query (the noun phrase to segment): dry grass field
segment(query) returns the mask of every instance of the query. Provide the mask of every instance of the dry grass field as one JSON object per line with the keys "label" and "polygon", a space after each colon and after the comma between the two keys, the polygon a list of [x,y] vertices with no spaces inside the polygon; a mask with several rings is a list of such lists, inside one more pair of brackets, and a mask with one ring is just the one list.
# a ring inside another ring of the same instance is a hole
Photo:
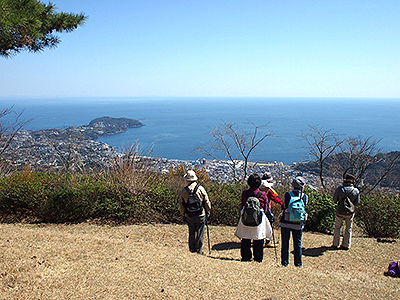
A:
{"label": "dry grass field", "polygon": [[[305,233],[303,237],[303,268],[294,268],[292,254],[290,267],[281,267],[276,262],[274,248],[265,248],[263,263],[240,262],[240,241],[233,235],[235,227],[210,226],[212,251],[209,256],[207,239],[205,243],[206,256],[189,253],[187,245],[187,227],[183,225],[154,225],[100,226],[82,223],[74,225],[34,224],[0,224],[0,299],[226,299],[265,299],[273,296],[279,299],[400,299],[400,279],[392,278],[383,275],[390,261],[400,259],[400,243],[379,243],[374,239],[355,237],[351,251],[329,250],[332,236],[319,234]],[[279,232],[275,230],[275,238],[279,241]],[[278,245],[278,260],[280,250]]]}

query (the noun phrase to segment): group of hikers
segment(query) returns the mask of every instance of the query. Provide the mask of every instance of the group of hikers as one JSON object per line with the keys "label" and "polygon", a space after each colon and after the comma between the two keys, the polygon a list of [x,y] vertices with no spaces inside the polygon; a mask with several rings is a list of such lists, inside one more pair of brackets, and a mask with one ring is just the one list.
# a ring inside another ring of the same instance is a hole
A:
{"label": "group of hikers", "polygon": [[[273,233],[272,225],[275,219],[271,209],[271,201],[280,205],[283,212],[280,219],[281,237],[281,266],[289,266],[289,253],[290,235],[292,235],[294,252],[294,264],[297,268],[302,266],[302,248],[301,244],[303,231],[307,217],[306,208],[309,196],[303,192],[307,181],[301,176],[296,176],[291,182],[292,190],[285,193],[281,200],[273,187],[273,177],[269,171],[261,176],[255,173],[250,175],[247,180],[249,188],[242,192],[240,208],[240,218],[236,230],[235,235],[241,239],[241,260],[262,262],[264,245],[270,243]],[[189,231],[189,251],[196,253],[203,254],[203,245],[205,228],[211,211],[211,203],[204,187],[197,183],[198,178],[194,170],[188,170],[184,177],[187,184],[182,190],[180,197],[180,212],[187,222]],[[332,248],[349,250],[351,246],[352,225],[354,217],[355,207],[360,201],[360,192],[355,186],[355,177],[350,174],[346,174],[343,179],[343,184],[336,189],[333,198],[336,203],[335,224]],[[340,230],[343,222],[345,222],[345,229],[342,242],[340,246]]]}

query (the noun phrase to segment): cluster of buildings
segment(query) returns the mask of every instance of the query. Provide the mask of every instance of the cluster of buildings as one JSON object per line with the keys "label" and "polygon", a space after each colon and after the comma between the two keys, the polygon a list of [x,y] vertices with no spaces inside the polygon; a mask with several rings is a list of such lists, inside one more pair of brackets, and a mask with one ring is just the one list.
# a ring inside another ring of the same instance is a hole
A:
{"label": "cluster of buildings", "polygon": [[[235,161],[236,168],[234,171],[232,162],[227,161],[209,160],[203,158],[198,160],[192,161],[174,160],[162,158],[146,158],[146,163],[150,164],[153,170],[166,175],[172,169],[176,169],[181,166],[185,166],[186,169],[204,169],[210,179],[222,183],[226,183],[234,181],[236,179],[243,179],[244,175],[243,161]],[[283,183],[288,182],[293,178],[299,174],[298,171],[294,170],[293,166],[285,165],[281,162],[276,162],[260,163],[248,162],[247,175],[254,173],[261,175],[268,171],[272,173],[275,181]],[[300,174],[306,178],[308,185],[313,186],[318,186],[318,178],[312,174]]]}
{"label": "cluster of buildings", "polygon": [[[100,130],[97,126],[92,128],[86,125],[81,127],[73,127],[66,129],[57,129],[34,131],[21,131],[16,134],[3,156],[17,171],[26,167],[35,171],[43,171],[52,169],[65,170],[91,169],[95,171],[107,168],[117,157],[122,158],[124,154],[117,153],[113,146],[88,138],[88,134],[94,134],[93,130]],[[210,179],[223,183],[239,180],[245,177],[243,165],[244,161],[235,161],[235,165],[229,161],[223,161],[203,159],[192,161],[175,160],[163,158],[140,157],[154,171],[164,174],[183,165],[187,169],[204,169]],[[293,167],[279,162],[266,162],[260,163],[248,162],[247,175],[254,173],[261,175],[267,171],[271,172],[277,182],[286,182],[297,174]],[[303,174],[311,185],[317,186],[317,178],[310,174]]]}

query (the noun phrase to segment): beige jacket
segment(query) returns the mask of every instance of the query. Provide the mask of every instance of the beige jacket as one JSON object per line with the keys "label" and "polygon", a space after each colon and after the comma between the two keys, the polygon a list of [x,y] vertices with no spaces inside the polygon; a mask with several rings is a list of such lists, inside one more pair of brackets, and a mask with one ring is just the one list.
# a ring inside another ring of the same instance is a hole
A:
{"label": "beige jacket", "polygon": [[[197,190],[197,195],[203,202],[203,211],[201,215],[199,216],[205,216],[205,214],[211,211],[211,203],[208,197],[206,190],[200,184]],[[187,217],[185,213],[185,209],[183,205],[183,200],[186,204],[187,200],[188,202],[189,194],[188,192],[184,187],[181,192],[180,199],[179,204],[180,202],[180,211],[181,215]],[[198,182],[192,182],[187,186],[191,192],[194,190],[197,183]]]}

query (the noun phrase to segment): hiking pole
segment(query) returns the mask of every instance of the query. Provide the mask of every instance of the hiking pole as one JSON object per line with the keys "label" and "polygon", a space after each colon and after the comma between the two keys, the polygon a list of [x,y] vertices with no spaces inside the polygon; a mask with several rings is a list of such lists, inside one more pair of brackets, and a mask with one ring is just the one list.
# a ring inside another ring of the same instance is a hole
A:
{"label": "hiking pole", "polygon": [[275,252],[276,262],[278,265],[278,260],[276,247],[277,247],[276,245],[274,233],[274,229],[273,226],[271,226],[272,230],[272,235],[274,243],[274,248]]}
{"label": "hiking pole", "polygon": [[209,256],[211,253],[210,238],[209,232],[208,219],[208,213],[206,213],[206,220],[205,218],[206,222],[207,232],[208,245],[209,251]]}

